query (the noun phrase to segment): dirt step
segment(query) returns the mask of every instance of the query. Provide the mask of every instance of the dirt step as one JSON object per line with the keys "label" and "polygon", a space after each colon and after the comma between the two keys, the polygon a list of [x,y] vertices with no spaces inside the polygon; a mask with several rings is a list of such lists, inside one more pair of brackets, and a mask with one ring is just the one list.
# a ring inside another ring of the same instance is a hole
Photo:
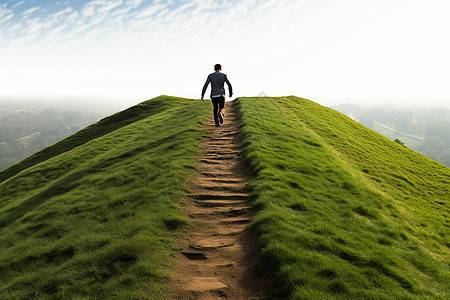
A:
{"label": "dirt step", "polygon": [[[220,160],[218,161],[225,160],[235,160],[236,158],[236,156],[228,155],[210,154],[211,155],[206,155],[205,154],[204,159],[211,160]],[[200,161],[202,161],[201,159]]]}
{"label": "dirt step", "polygon": [[195,185],[198,189],[208,191],[223,191],[236,192],[240,192],[244,189],[243,188],[242,184],[229,183],[225,184],[223,183],[220,185],[214,185],[214,183],[207,183],[203,184],[197,184]]}
{"label": "dirt step", "polygon": [[223,218],[222,223],[227,224],[246,224],[251,222],[251,220],[250,218],[234,217],[236,218],[232,218],[224,219]]}
{"label": "dirt step", "polygon": [[238,155],[239,154],[220,154],[211,152],[211,153],[203,155],[204,158],[213,158],[229,160],[236,159]]}
{"label": "dirt step", "polygon": [[223,138],[219,137],[215,137],[217,138],[213,138],[209,141],[208,142],[206,151],[209,150],[214,149],[210,146],[217,143],[219,146],[219,148],[228,148],[234,150],[239,150],[238,144],[233,140],[236,138],[225,137]]}
{"label": "dirt step", "polygon": [[233,262],[229,262],[227,263],[217,264],[212,267],[214,268],[231,268],[235,267],[235,263]]}
{"label": "dirt step", "polygon": [[212,150],[204,152],[205,156],[214,155],[230,155],[237,156],[241,153],[239,151],[235,151],[217,150]]}
{"label": "dirt step", "polygon": [[245,185],[245,184],[247,181],[247,179],[241,178],[223,179],[219,179],[208,177],[204,177],[206,178],[202,178],[199,180],[197,180],[197,182],[202,181],[214,183],[227,184],[241,184]]}
{"label": "dirt step", "polygon": [[203,253],[193,252],[181,251],[180,253],[184,255],[187,258],[191,260],[206,260],[207,258]]}
{"label": "dirt step", "polygon": [[223,163],[219,160],[207,159],[200,159],[199,161],[200,163],[211,164],[221,164]]}
{"label": "dirt step", "polygon": [[231,178],[223,178],[213,177],[199,176],[196,180],[195,182],[198,183],[202,184],[217,185],[219,186],[224,185],[239,185],[244,186],[248,182],[248,178],[241,178],[237,177]]}
{"label": "dirt step", "polygon": [[235,138],[231,137],[219,136],[221,137],[210,138],[210,141],[213,142],[217,142],[219,141],[223,143],[224,144],[230,144],[234,139]]}
{"label": "dirt step", "polygon": [[225,130],[221,132],[220,132],[218,136],[220,137],[231,138],[236,138],[237,134],[238,136],[238,131],[236,130],[229,129],[231,130]]}
{"label": "dirt step", "polygon": [[234,161],[221,161],[215,160],[217,161],[212,161],[212,163],[208,163],[204,162],[199,163],[199,167],[201,168],[204,166],[206,166],[210,168],[214,168],[214,172],[229,171],[238,168],[238,164]]}
{"label": "dirt step", "polygon": [[216,172],[204,171],[206,172],[201,172],[201,175],[205,176],[203,177],[216,178],[218,177],[223,180],[226,179],[231,178],[235,178],[236,176],[236,174],[231,172]]}
{"label": "dirt step", "polygon": [[224,132],[227,132],[236,131],[236,129],[224,129],[220,131]]}
{"label": "dirt step", "polygon": [[200,193],[196,194],[192,194],[191,197],[198,200],[243,200],[247,199],[251,196],[250,195],[246,193],[233,193],[221,192],[218,192],[214,193],[205,193],[200,194]]}
{"label": "dirt step", "polygon": [[197,206],[191,207],[189,212],[193,214],[200,214],[204,213],[211,214],[224,214],[229,213],[235,211],[239,211],[246,212],[252,209],[251,208],[250,206],[241,206],[229,205],[227,206],[214,207],[210,207],[204,208],[206,207]]}
{"label": "dirt step", "polygon": [[222,141],[227,144],[231,144],[231,145],[235,146],[235,139],[237,139],[237,134],[223,134],[219,135],[210,141],[218,141],[216,140]]}
{"label": "dirt step", "polygon": [[234,238],[232,238],[225,236],[217,236],[213,237],[209,237],[209,238],[196,241],[192,242],[189,246],[191,248],[199,250],[217,249],[219,248],[228,247],[234,245],[236,241]]}
{"label": "dirt step", "polygon": [[236,145],[231,145],[231,143],[226,143],[224,142],[222,143],[218,141],[216,141],[208,143],[208,147],[214,148],[218,147],[227,148],[229,150],[239,150],[238,146]]}
{"label": "dirt step", "polygon": [[215,230],[215,234],[213,235],[228,236],[232,236],[236,235],[241,234],[244,232],[247,227],[247,225],[245,224],[236,224],[230,225],[232,224],[226,224],[229,226],[220,227]]}
{"label": "dirt step", "polygon": [[212,207],[227,206],[232,205],[237,206],[241,205],[246,206],[244,205],[249,204],[245,201],[239,201],[221,200],[195,200],[195,204],[196,203],[204,207]]}
{"label": "dirt step", "polygon": [[203,156],[214,155],[220,155],[222,156],[227,155],[231,155],[234,157],[235,157],[241,154],[240,152],[235,150],[236,149],[230,149],[233,147],[229,147],[226,145],[222,145],[222,147],[212,149],[204,153]]}
{"label": "dirt step", "polygon": [[204,158],[206,159],[199,160],[199,168],[205,167],[214,169],[214,172],[219,172],[226,171],[224,172],[230,171],[234,168],[232,167],[238,167],[239,163],[234,160],[222,160],[208,159]]}
{"label": "dirt step", "polygon": [[237,148],[230,147],[226,145],[222,145],[220,146],[216,146],[214,147],[214,151],[208,152],[210,153],[205,153],[205,155],[217,154],[218,155],[232,155],[237,158],[240,153],[235,153],[236,149]]}
{"label": "dirt step", "polygon": [[222,131],[222,132],[220,136],[225,137],[235,137],[238,133],[238,131],[236,130],[226,130]]}
{"label": "dirt step", "polygon": [[193,277],[188,279],[183,286],[184,289],[193,292],[201,292],[210,291],[227,288],[227,285],[216,278],[214,277]]}
{"label": "dirt step", "polygon": [[249,212],[250,208],[246,207],[247,208],[237,208],[229,209],[229,207],[222,207],[225,209],[217,210],[213,210],[209,209],[202,211],[197,211],[189,213],[189,217],[194,218],[202,218],[206,216],[219,215],[231,217],[234,217],[241,216]]}

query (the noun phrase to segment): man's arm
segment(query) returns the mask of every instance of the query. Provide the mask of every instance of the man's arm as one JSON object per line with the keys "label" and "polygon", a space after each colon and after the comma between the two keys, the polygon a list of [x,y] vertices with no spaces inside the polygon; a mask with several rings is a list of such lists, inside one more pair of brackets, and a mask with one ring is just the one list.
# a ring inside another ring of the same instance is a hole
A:
{"label": "man's arm", "polygon": [[232,90],[232,86],[227,77],[225,75],[225,82],[227,83],[229,90],[229,97],[231,98],[233,93]]}
{"label": "man's arm", "polygon": [[208,86],[208,85],[210,82],[210,76],[208,76],[206,81],[203,87],[201,97],[202,102],[204,98],[204,95]]}

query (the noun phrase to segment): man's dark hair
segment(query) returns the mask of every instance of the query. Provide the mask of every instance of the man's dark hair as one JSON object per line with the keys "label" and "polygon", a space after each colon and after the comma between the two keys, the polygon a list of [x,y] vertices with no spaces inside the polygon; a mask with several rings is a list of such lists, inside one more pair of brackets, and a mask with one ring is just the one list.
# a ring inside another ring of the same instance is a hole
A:
{"label": "man's dark hair", "polygon": [[222,68],[220,64],[216,64],[214,67],[214,70],[217,71],[218,71]]}

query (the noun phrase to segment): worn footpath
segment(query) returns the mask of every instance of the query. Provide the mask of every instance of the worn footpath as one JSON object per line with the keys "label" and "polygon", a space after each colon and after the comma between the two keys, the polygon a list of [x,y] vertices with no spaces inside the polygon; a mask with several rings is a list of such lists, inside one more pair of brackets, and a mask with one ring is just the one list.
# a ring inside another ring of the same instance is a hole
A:
{"label": "worn footpath", "polygon": [[245,191],[245,186],[251,179],[251,174],[241,157],[238,141],[239,136],[235,108],[231,102],[227,102],[224,125],[214,128],[214,122],[210,121],[207,125],[210,134],[202,145],[203,152],[198,159],[199,174],[191,180],[190,188],[190,197],[182,201],[182,205],[195,225],[179,241],[181,249],[177,254],[175,268],[173,275],[171,299],[248,299],[261,293],[267,284],[267,280],[256,276],[254,272],[254,268],[258,255],[256,236],[248,227],[254,215],[249,202],[249,196]]}

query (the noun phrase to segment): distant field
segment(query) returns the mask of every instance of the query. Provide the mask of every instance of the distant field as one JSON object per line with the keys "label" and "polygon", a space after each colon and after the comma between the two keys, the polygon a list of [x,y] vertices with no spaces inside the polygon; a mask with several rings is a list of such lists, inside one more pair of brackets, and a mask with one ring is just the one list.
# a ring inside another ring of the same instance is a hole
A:
{"label": "distant field", "polygon": [[188,222],[181,214],[176,201],[184,194],[183,186],[190,174],[195,171],[194,155],[198,152],[197,145],[204,134],[202,126],[209,113],[209,103],[165,96],[161,96],[109,117],[38,153],[0,173],[0,299],[164,299],[168,276],[166,271],[171,265],[171,256],[174,250],[173,242],[179,228]]}
{"label": "distant field", "polygon": [[271,272],[275,280],[268,292],[268,299],[446,299],[450,297],[449,284],[449,229],[450,169],[388,139],[337,112],[296,96],[279,98],[239,98],[246,156],[257,177],[251,184],[255,200],[254,205],[261,210],[253,225],[259,233],[263,256],[260,266],[261,272]]}
{"label": "distant field", "polygon": [[405,145],[406,146],[412,149],[417,149],[418,146],[422,144],[422,141],[397,132],[389,129],[380,125],[379,123],[375,122],[374,125],[374,130],[379,133],[385,136],[391,140],[400,139]]}
{"label": "distant field", "polygon": [[57,105],[53,103],[48,103],[36,100],[34,103],[23,103],[19,101],[11,103],[0,101],[0,171],[57,142],[68,136],[97,121],[106,114],[102,109],[97,112],[87,112],[88,109],[77,103],[78,107],[74,110],[70,110],[70,103],[63,102],[66,106],[62,104]]}

